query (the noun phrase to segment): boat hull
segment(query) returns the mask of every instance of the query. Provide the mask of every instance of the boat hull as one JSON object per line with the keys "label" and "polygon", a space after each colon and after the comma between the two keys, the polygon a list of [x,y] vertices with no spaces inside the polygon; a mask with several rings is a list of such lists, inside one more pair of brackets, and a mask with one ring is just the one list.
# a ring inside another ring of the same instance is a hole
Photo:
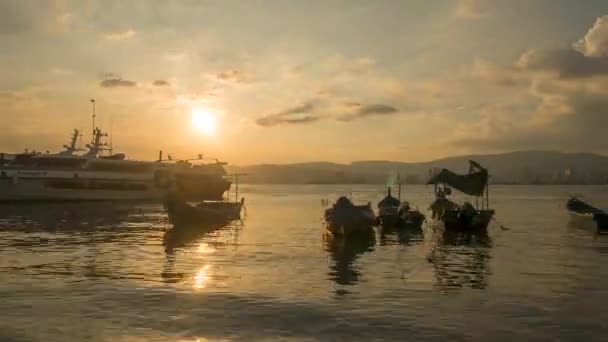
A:
{"label": "boat hull", "polygon": [[[72,179],[66,178],[62,179],[22,178],[17,179],[9,178],[0,178],[0,202],[35,201],[78,201],[131,200],[162,201],[167,195],[170,189],[157,187],[153,181],[143,180],[131,180],[127,182],[120,179],[90,179],[84,178]],[[189,200],[220,200],[224,192],[230,187],[230,183],[226,184],[221,183],[214,186],[199,188],[194,191],[183,191],[183,197]]]}
{"label": "boat hull", "polygon": [[494,210],[476,210],[470,213],[465,213],[460,210],[449,210],[444,212],[441,216],[434,215],[435,221],[443,225],[444,230],[466,232],[473,232],[486,231],[494,215]]}
{"label": "boat hull", "polygon": [[169,201],[165,203],[170,223],[176,226],[186,226],[198,223],[207,223],[226,222],[240,219],[242,210],[244,205],[244,198],[239,202],[203,202],[197,205],[191,205],[183,201]]}
{"label": "boat hull", "polygon": [[386,226],[393,226],[397,225],[401,222],[401,218],[399,212],[399,207],[379,207],[379,211],[378,220],[381,225]]}
{"label": "boat hull", "polygon": [[608,231],[608,215],[599,213],[597,214],[585,213],[581,213],[570,211],[571,222],[577,226],[589,228],[594,228],[600,231]]}
{"label": "boat hull", "polygon": [[576,225],[583,226],[594,226],[599,231],[604,231],[608,230],[608,213],[605,211],[592,206],[575,197],[571,197],[568,201],[566,206],[570,214],[572,220]]}
{"label": "boat hull", "polygon": [[348,209],[339,210],[335,212],[330,210],[326,211],[325,216],[325,222],[327,231],[334,235],[344,236],[352,234],[356,232],[367,230],[375,225],[376,221],[375,215],[371,209],[365,206],[365,208],[359,207]]}
{"label": "boat hull", "polygon": [[401,225],[405,227],[409,227],[420,228],[426,219],[424,215],[417,210],[409,210],[401,213],[400,217],[401,221]]}

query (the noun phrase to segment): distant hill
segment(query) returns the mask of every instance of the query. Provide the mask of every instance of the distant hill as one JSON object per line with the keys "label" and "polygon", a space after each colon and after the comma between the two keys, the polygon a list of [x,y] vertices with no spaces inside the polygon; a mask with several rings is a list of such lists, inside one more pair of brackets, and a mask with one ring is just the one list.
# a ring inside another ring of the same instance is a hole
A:
{"label": "distant hill", "polygon": [[468,169],[468,160],[473,159],[489,169],[492,183],[503,184],[608,184],[608,156],[589,153],[567,153],[551,151],[520,151],[500,154],[471,155],[452,157],[427,162],[413,163],[386,161],[359,161],[348,164],[341,164],[326,162],[319,162],[288,164],[265,164],[245,166],[229,166],[230,172],[243,172],[249,174],[246,179],[246,183],[289,184],[378,184],[393,183],[398,172],[403,183],[420,184],[425,182],[432,168],[447,168],[460,173],[466,173]]}

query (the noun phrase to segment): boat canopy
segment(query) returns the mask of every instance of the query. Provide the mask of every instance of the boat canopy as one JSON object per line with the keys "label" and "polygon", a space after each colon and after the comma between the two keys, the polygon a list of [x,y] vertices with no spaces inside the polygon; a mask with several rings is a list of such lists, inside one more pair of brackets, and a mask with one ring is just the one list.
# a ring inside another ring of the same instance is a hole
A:
{"label": "boat canopy", "polygon": [[475,161],[469,160],[470,166],[469,173],[465,175],[458,174],[446,169],[442,169],[441,171],[430,178],[427,184],[446,184],[466,194],[474,196],[483,196],[484,191],[488,183],[488,171]]}

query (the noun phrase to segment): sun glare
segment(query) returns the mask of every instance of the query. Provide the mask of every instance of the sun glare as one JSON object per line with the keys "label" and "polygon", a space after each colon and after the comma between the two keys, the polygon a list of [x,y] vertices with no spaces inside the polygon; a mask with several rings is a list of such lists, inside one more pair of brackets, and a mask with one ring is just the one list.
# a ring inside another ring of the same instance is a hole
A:
{"label": "sun glare", "polygon": [[197,108],[192,110],[191,118],[192,122],[192,128],[197,132],[206,135],[211,135],[215,134],[217,127],[217,120],[215,114],[207,109]]}

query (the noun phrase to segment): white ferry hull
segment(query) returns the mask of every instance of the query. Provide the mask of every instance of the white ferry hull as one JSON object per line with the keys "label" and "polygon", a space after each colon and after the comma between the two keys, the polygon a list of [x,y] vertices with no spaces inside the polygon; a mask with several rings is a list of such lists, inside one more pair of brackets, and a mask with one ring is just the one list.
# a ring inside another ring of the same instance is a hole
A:
{"label": "white ferry hull", "polygon": [[162,200],[167,193],[151,186],[144,190],[120,190],[116,189],[108,190],[72,189],[48,188],[46,180],[40,179],[20,179],[16,182],[12,179],[0,179],[0,202],[23,201],[78,201],[101,200]]}

